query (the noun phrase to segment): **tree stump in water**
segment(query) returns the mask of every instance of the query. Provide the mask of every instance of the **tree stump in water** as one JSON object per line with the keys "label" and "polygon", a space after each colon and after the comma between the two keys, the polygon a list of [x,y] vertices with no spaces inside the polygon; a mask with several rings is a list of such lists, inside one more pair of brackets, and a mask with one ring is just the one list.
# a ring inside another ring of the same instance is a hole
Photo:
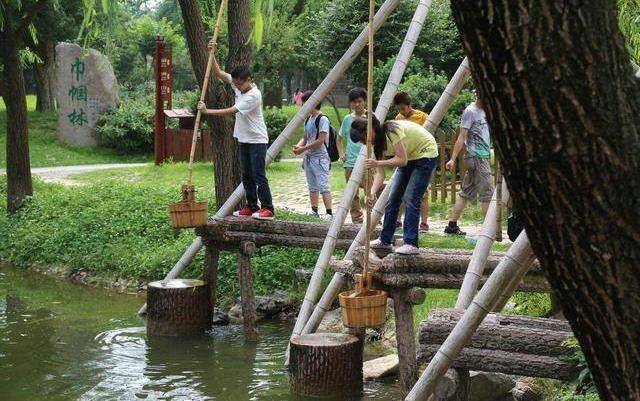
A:
{"label": "tree stump in water", "polygon": [[298,395],[343,399],[361,394],[363,383],[362,365],[363,367],[362,344],[358,338],[349,334],[326,333],[300,335],[291,340],[290,357],[290,363],[289,367],[291,392]]}
{"label": "tree stump in water", "polygon": [[208,288],[202,280],[178,279],[150,282],[147,287],[147,335],[174,336],[189,336],[202,335],[209,328],[211,320],[211,314]]}

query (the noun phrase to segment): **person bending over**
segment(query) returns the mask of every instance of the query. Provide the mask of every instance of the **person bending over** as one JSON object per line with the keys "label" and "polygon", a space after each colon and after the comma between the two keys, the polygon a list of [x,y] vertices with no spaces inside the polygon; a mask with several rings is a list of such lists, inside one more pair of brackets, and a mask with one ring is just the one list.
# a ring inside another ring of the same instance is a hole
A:
{"label": "person bending over", "polygon": [[[402,91],[396,94],[393,99],[393,104],[398,112],[394,120],[408,120],[422,126],[426,123],[428,116],[425,112],[413,108],[412,99],[409,93]],[[421,221],[419,227],[419,232],[424,233],[428,232],[429,228],[428,222],[429,210],[428,191],[425,191],[420,210]],[[401,218],[404,211],[402,206],[398,219]],[[401,226],[400,220],[398,220],[398,226]]]}
{"label": "person bending over", "polygon": [[[329,174],[331,166],[331,162],[327,146],[328,137],[330,129],[330,125],[329,118],[320,113],[321,103],[318,103],[311,112],[305,123],[303,136],[296,146],[293,147],[293,154],[300,155],[304,153],[303,164],[306,176],[312,212],[318,218],[318,206],[319,196],[321,193],[326,212],[327,219],[332,219],[332,201],[329,183]],[[305,91],[302,96],[303,103],[306,103],[313,93],[313,91]]]}
{"label": "person bending over", "polygon": [[[273,220],[275,216],[271,193],[266,175],[266,169],[265,160],[268,142],[267,128],[263,118],[261,93],[253,82],[250,69],[246,66],[240,66],[233,69],[230,74],[221,70],[214,55],[213,60],[213,72],[217,77],[231,85],[235,95],[235,102],[233,106],[225,109],[208,109],[203,101],[198,103],[198,108],[204,115],[223,116],[235,115],[234,136],[239,142],[242,173],[242,181],[246,194],[246,205],[234,213],[234,216],[252,216],[258,219]],[[209,43],[210,49],[216,45]],[[259,198],[261,207],[257,207]]]}
{"label": "person bending over", "polygon": [[[377,192],[383,184],[385,176],[385,167],[398,167],[396,177],[392,179],[388,203],[385,209],[382,231],[379,238],[371,242],[371,246],[375,248],[391,248],[397,217],[401,202],[405,203],[405,212],[403,230],[404,245],[395,249],[395,253],[406,254],[418,254],[418,236],[419,214],[421,202],[437,163],[438,149],[434,137],[425,129],[419,125],[409,121],[388,121],[381,125],[374,115],[373,122],[373,129],[374,133],[373,144],[375,158],[367,159],[365,164],[368,169],[376,168],[374,180],[367,198],[368,205],[372,207],[375,202]],[[363,119],[357,119],[352,123],[351,138],[354,142],[366,143],[367,120]]]}

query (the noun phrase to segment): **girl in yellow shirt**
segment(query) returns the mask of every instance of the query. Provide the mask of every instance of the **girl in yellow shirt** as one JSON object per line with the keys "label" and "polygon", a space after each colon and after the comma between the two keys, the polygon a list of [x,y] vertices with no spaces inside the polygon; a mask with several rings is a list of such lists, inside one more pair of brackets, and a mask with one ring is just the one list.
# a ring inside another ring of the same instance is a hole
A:
{"label": "girl in yellow shirt", "polygon": [[[373,121],[374,139],[374,158],[366,160],[366,168],[376,168],[373,184],[368,195],[367,201],[371,206],[375,201],[375,195],[382,186],[385,176],[384,167],[398,167],[397,171],[390,184],[389,200],[385,210],[382,231],[379,238],[371,243],[372,248],[390,248],[400,205],[404,200],[405,206],[405,212],[403,228],[403,235],[404,245],[394,250],[398,254],[413,254],[418,253],[418,231],[421,202],[437,163],[438,150],[436,140],[426,129],[410,121],[388,121],[381,125],[374,115]],[[365,119],[357,118],[352,124],[350,135],[353,142],[366,143],[366,129],[367,123]]]}

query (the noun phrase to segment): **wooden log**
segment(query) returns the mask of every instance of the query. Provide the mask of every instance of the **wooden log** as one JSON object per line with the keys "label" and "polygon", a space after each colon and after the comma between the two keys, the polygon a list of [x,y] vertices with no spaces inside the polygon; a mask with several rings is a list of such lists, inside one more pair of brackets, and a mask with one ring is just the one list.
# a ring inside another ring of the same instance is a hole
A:
{"label": "wooden log", "polygon": [[255,244],[248,242],[243,242],[240,247],[237,258],[238,268],[238,275],[240,284],[241,302],[245,339],[248,341],[258,341],[258,336],[257,320],[255,312],[255,303],[253,287],[253,279],[251,267],[251,256],[255,250]]}
{"label": "wooden log", "polygon": [[[394,253],[390,253],[382,259],[382,263],[377,266],[371,268],[376,271],[384,273],[421,273],[426,272],[461,273],[465,273],[473,252],[469,250],[421,248],[419,254],[413,255],[403,255]],[[491,252],[487,260],[485,270],[489,272],[493,271],[505,254],[502,252]],[[363,248],[358,248],[354,253],[353,261],[362,267]],[[534,274],[542,275],[543,273],[537,260],[528,272],[529,275]]]}
{"label": "wooden log", "polygon": [[207,243],[206,248],[204,262],[204,268],[203,277],[208,289],[209,309],[213,312],[216,306],[217,275],[220,249],[212,243]]}
{"label": "wooden log", "polygon": [[[205,226],[199,227],[196,232],[198,235],[209,236],[216,236],[228,231],[237,232],[244,232],[292,236],[325,238],[331,224],[323,222],[314,223],[310,222],[299,222],[279,220],[268,221],[241,217],[227,217],[225,218],[211,219]],[[359,226],[349,224],[343,226],[338,234],[338,238],[351,240],[356,236],[359,230]]]}
{"label": "wooden log", "polygon": [[[258,233],[231,231],[227,231],[211,238],[216,240],[220,246],[226,249],[236,249],[239,244],[245,241],[253,242],[257,246],[264,246],[269,245],[306,248],[311,249],[322,249],[324,241],[324,237],[304,237],[285,235],[262,233]],[[338,239],[336,242],[336,248],[346,250],[351,244],[353,240]]]}
{"label": "wooden log", "polygon": [[408,289],[406,292],[406,297],[407,301],[413,305],[420,305],[424,302],[426,298],[426,294],[425,290],[419,287],[415,287]]}
{"label": "wooden log", "polygon": [[414,385],[417,378],[418,367],[416,357],[416,345],[414,333],[414,329],[412,305],[408,300],[409,296],[407,289],[397,289],[392,292],[395,317],[396,336],[399,361],[399,380],[400,386],[404,394],[408,393]]}
{"label": "wooden log", "polygon": [[[479,327],[466,347],[482,349],[487,349],[546,356],[568,356],[572,351],[564,345],[566,340],[572,337],[572,331],[544,329],[511,324],[505,324],[499,320],[499,316],[494,316],[490,314]],[[454,318],[449,315],[444,317],[430,314],[427,320],[421,322],[419,330],[419,344],[429,344],[434,345],[443,343],[459,320]],[[534,321],[532,325],[538,322]]]}
{"label": "wooden log", "polygon": [[[464,278],[464,272],[460,273],[391,273],[371,272],[376,286],[382,288],[391,287],[408,288],[413,287],[447,289],[460,289]],[[518,287],[517,291],[530,292],[537,292],[546,293],[550,292],[550,287],[545,277],[541,275],[527,275]],[[340,273],[347,275],[348,277],[361,272],[361,268],[355,263],[351,261],[333,261],[331,264],[334,271]],[[482,286],[489,277],[489,271],[485,271],[481,283]]]}
{"label": "wooden log", "polygon": [[147,285],[147,335],[168,336],[189,336],[202,335],[209,328],[211,320],[211,311],[209,307],[209,292],[204,282],[200,280],[172,279],[152,282]]}
{"label": "wooden log", "polygon": [[[497,325],[510,327],[515,326],[525,328],[539,329],[548,330],[563,331],[571,333],[572,331],[571,327],[566,320],[516,315],[506,315],[494,313],[489,313],[483,322]],[[435,308],[430,311],[429,316],[440,320],[449,319],[453,321],[459,321],[465,310],[442,308]]]}
{"label": "wooden log", "polygon": [[[575,366],[562,358],[529,354],[515,353],[493,350],[470,348],[464,348],[453,362],[453,367],[470,370],[494,372],[532,377],[540,377],[567,380],[575,373]],[[424,345],[420,344],[418,348],[418,359],[420,363],[429,363],[441,345]]]}
{"label": "wooden log", "polygon": [[290,340],[290,362],[289,367],[291,392],[298,395],[338,399],[346,399],[360,395],[363,387],[363,380],[362,367],[363,363],[361,342],[353,335],[333,333],[303,334]]}

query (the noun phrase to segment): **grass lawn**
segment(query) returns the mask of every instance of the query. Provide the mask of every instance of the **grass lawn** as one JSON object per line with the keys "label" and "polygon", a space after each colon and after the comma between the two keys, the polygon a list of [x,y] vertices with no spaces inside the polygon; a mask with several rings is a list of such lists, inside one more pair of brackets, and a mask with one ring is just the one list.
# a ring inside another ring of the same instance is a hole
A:
{"label": "grass lawn", "polygon": [[[29,134],[29,143],[31,166],[36,167],[112,163],[147,162],[152,160],[152,155],[120,155],[111,149],[99,147],[93,149],[70,146],[64,144],[57,140],[56,130],[57,126],[57,116],[55,112],[47,112],[43,113],[35,111],[35,103],[36,99],[34,95],[27,95]],[[6,146],[6,109],[3,101],[0,97],[0,150],[0,168],[6,167],[6,154],[4,150]]]}

